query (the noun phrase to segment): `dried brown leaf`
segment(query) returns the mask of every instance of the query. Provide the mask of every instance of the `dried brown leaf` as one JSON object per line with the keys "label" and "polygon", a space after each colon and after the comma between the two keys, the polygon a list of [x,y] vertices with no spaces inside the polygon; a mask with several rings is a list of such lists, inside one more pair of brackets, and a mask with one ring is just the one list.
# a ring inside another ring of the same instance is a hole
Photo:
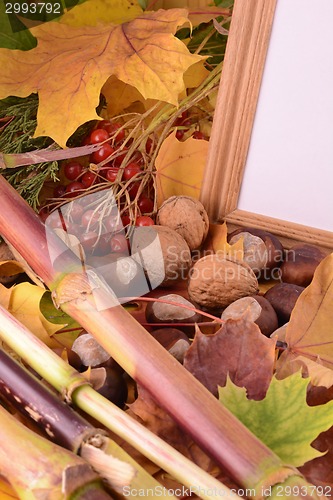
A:
{"label": "dried brown leaf", "polygon": [[203,469],[211,473],[213,472],[218,473],[217,467],[207,455],[194,443],[189,435],[185,433],[163,409],[157,405],[149,393],[142,387],[138,387],[138,398],[129,407],[129,412],[144,425],[155,434],[172,446]]}
{"label": "dried brown leaf", "polygon": [[198,328],[192,345],[185,354],[184,366],[216,396],[218,386],[225,386],[228,373],[233,382],[238,386],[246,388],[249,399],[259,400],[264,398],[273,374],[275,351],[275,341],[264,336],[257,325],[242,318],[236,320],[228,319],[214,335],[204,335]]}

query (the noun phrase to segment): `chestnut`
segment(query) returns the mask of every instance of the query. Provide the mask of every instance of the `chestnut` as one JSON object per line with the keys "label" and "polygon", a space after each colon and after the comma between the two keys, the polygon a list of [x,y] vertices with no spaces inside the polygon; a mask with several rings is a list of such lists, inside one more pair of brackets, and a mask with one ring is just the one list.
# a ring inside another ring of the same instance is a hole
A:
{"label": "chestnut", "polygon": [[[192,324],[200,322],[202,320],[202,316],[198,313],[187,308],[189,307],[194,308],[195,306],[181,295],[175,294],[169,294],[159,297],[159,299],[169,302],[173,302],[175,305],[158,301],[150,302],[147,305],[145,313],[147,322],[152,323],[187,323]],[[187,307],[181,307],[186,305]]]}
{"label": "chestnut", "polygon": [[120,374],[124,372],[124,370],[96,340],[90,333],[84,332],[72,343],[72,348],[67,350],[68,363],[79,371],[85,371],[88,367],[95,368],[103,367],[107,369],[117,370]]}
{"label": "chestnut", "polygon": [[281,326],[289,321],[291,313],[295,305],[298,298],[304,289],[304,287],[293,284],[285,283],[278,283],[271,288],[264,294],[264,298],[266,298],[271,304],[276,312],[278,318],[279,326]]}
{"label": "chestnut", "polygon": [[154,330],[151,334],[164,348],[168,350],[170,354],[174,356],[179,362],[183,363],[185,353],[190,346],[190,342],[186,334],[182,331],[178,329],[174,328],[163,328]]}
{"label": "chestnut", "polygon": [[[232,244],[238,239],[243,236],[244,240],[244,260],[254,271],[258,279],[268,280],[274,277],[277,269],[279,268],[282,262],[284,254],[284,250],[282,244],[276,236],[266,231],[260,229],[248,227],[239,228],[228,235],[228,242]],[[261,241],[264,242],[265,248],[262,246]],[[256,238],[250,238],[249,235],[251,235]]]}
{"label": "chestnut", "polygon": [[123,375],[116,369],[105,367],[103,369],[106,371],[105,375],[105,379],[103,385],[97,389],[96,388],[97,392],[112,402],[118,407],[123,408],[126,402],[128,394],[128,389],[126,381]]}
{"label": "chestnut", "polygon": [[220,319],[226,320],[230,318],[236,319],[242,317],[243,317],[257,324],[264,335],[269,337],[278,327],[278,320],[276,312],[268,300],[261,296],[255,295],[257,296],[251,296],[240,298],[228,306],[223,312]]}
{"label": "chestnut", "polygon": [[297,244],[292,247],[286,252],[286,256],[279,272],[281,280],[286,283],[290,283],[305,287],[309,285],[312,280],[315,270],[321,261],[325,258],[326,254],[324,251],[317,247],[309,244]]}

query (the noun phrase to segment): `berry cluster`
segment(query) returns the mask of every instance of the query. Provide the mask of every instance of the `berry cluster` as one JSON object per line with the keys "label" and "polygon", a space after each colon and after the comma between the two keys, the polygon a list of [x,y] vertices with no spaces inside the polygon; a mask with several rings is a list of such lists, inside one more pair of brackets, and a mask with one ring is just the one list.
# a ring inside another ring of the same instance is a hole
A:
{"label": "berry cluster", "polygon": [[[193,130],[194,125],[193,121],[189,115],[188,111],[184,111],[180,116],[180,117],[176,119],[174,124],[177,129],[176,132],[176,138],[180,141],[184,140],[188,134],[191,129]],[[194,139],[205,140],[209,139],[199,130],[194,130],[191,134]]]}
{"label": "berry cluster", "polygon": [[[100,148],[91,154],[88,158],[63,162],[60,173],[63,181],[54,187],[53,198],[58,201],[52,208],[50,204],[40,210],[39,214],[44,223],[48,217],[51,227],[60,227],[73,235],[80,235],[80,241],[86,250],[104,254],[107,248],[112,251],[122,251],[127,245],[125,234],[119,234],[121,228],[131,225],[141,226],[153,224],[154,201],[151,184],[147,186],[142,182],[145,173],[144,168],[144,159],[141,151],[135,150],[129,161],[124,162],[130,146],[130,140],[124,145],[126,134],[125,128],[118,123],[102,120],[97,125],[83,141],[83,145],[101,144]],[[99,189],[113,188],[114,192],[122,190],[123,195],[118,206],[122,213],[118,229],[114,227],[114,216],[108,220],[102,220],[98,210],[84,210],[87,194],[92,192],[91,187]],[[59,201],[74,200],[75,197],[75,202],[68,212],[68,216],[64,223],[63,212],[60,218],[56,209],[50,216],[50,210],[59,205]],[[131,218],[125,205],[128,198],[135,207],[135,218]],[[146,155],[152,150],[153,142],[149,137],[146,143]],[[105,229],[106,233],[101,236],[101,231],[96,232],[94,227],[97,223]]]}
{"label": "berry cluster", "polygon": [[[87,253],[95,255],[105,255],[111,252],[122,253],[128,252],[128,235],[125,230],[130,226],[154,225],[155,195],[151,177],[147,179],[147,169],[145,168],[154,149],[154,141],[149,136],[141,150],[131,148],[132,139],[128,136],[126,127],[114,121],[103,120],[98,122],[84,139],[82,145],[100,144],[99,148],[87,157],[62,162],[60,173],[61,181],[54,188],[52,201],[39,212],[41,219],[51,227],[61,229],[76,236]],[[117,199],[117,212],[106,216],[93,203],[93,208],[89,208],[88,197],[104,189],[111,189]],[[190,134],[194,139],[208,139],[198,130],[194,130],[195,126],[193,120],[185,110],[174,122],[177,140],[182,140]]]}

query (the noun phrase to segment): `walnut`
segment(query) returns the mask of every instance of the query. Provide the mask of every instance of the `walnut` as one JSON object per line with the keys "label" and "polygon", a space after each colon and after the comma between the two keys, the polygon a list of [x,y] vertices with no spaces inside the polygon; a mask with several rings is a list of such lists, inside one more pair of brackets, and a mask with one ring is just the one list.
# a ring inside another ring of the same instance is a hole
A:
{"label": "walnut", "polygon": [[197,261],[191,270],[188,288],[190,300],[208,309],[223,309],[236,300],[242,297],[258,293],[258,281],[253,271],[246,263],[242,262],[216,254],[212,254],[204,257]]}
{"label": "walnut", "polygon": [[144,269],[147,275],[151,288],[171,286],[186,278],[191,264],[191,255],[189,247],[183,237],[171,228],[164,226],[155,225],[153,226],[139,227],[135,228],[132,238],[131,243],[132,258],[136,260]]}
{"label": "walnut", "polygon": [[207,236],[209,228],[209,219],[206,210],[200,201],[188,196],[172,196],[165,201],[161,206],[157,215],[157,223],[161,225],[170,227],[183,237],[187,243],[191,251],[199,248]]}

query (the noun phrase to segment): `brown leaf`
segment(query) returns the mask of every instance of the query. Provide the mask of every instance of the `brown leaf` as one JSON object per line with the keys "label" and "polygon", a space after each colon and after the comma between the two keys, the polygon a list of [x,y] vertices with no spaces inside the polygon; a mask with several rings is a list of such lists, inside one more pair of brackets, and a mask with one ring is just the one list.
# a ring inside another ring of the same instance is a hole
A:
{"label": "brown leaf", "polygon": [[203,335],[198,327],[192,346],[185,353],[184,366],[214,394],[217,395],[218,386],[225,386],[228,373],[233,383],[246,388],[249,399],[259,400],[264,398],[272,377],[275,354],[275,341],[264,336],[257,325],[242,318],[236,320],[228,319],[214,335]]}
{"label": "brown leaf", "polygon": [[212,461],[192,440],[190,436],[185,433],[163,409],[158,406],[148,392],[142,387],[138,387],[138,397],[133,404],[129,405],[129,413],[139,419],[143,425],[176,449],[203,469],[211,473],[213,471],[218,472],[217,466]]}
{"label": "brown leaf", "polygon": [[[328,453],[324,455],[308,462],[298,470],[305,476],[308,481],[318,486],[322,486],[324,495],[331,497],[333,490],[333,470],[332,466],[333,460],[333,426],[328,431],[321,433],[312,444],[312,446],[320,451]],[[328,389],[324,387],[309,387],[307,397],[307,403],[311,406],[322,405],[333,399],[333,388]]]}

